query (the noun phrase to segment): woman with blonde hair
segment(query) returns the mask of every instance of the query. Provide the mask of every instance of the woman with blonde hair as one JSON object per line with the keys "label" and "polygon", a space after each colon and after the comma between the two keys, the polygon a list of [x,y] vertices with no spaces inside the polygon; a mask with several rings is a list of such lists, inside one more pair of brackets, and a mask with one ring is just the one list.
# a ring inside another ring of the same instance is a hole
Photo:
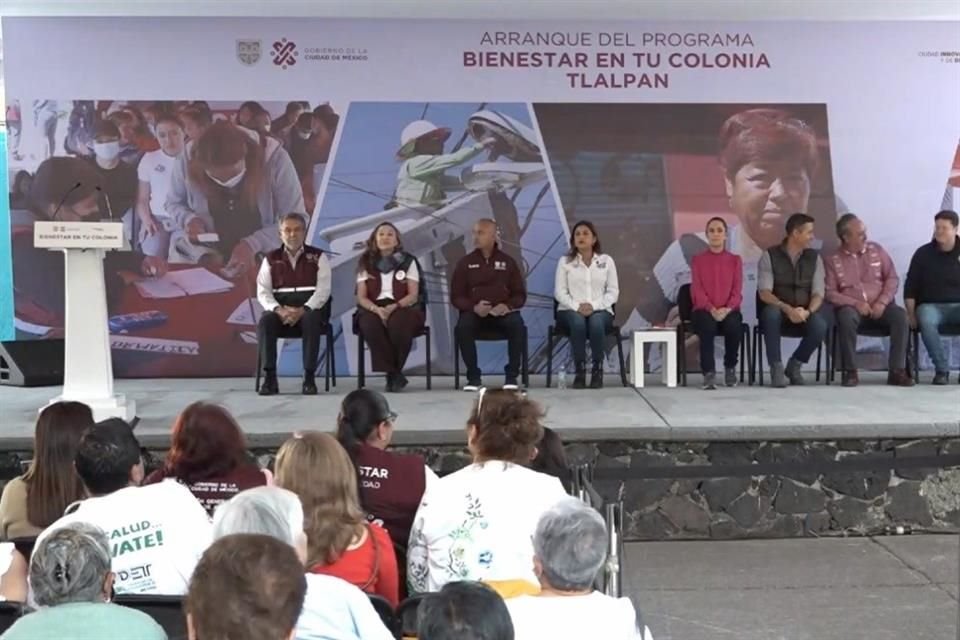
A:
{"label": "woman with blonde hair", "polygon": [[368,523],[359,501],[356,471],[347,452],[333,435],[316,432],[304,432],[287,441],[279,450],[276,461],[276,485],[298,495],[303,505],[307,538],[307,566],[309,572],[335,576],[355,585],[365,592],[382,596],[394,606],[399,604],[399,583],[397,561],[389,533],[379,525]]}

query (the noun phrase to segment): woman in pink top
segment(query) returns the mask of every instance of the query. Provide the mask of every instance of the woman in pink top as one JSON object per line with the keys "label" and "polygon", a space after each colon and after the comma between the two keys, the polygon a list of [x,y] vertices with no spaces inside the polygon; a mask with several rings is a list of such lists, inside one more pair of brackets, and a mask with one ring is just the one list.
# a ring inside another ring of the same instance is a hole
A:
{"label": "woman in pink top", "polygon": [[715,390],[715,373],[714,338],[718,335],[723,335],[725,340],[724,365],[726,386],[732,387],[737,385],[736,367],[740,343],[742,336],[742,317],[740,310],[742,299],[742,259],[726,250],[727,224],[723,218],[713,217],[707,222],[706,231],[708,249],[694,257],[691,265],[693,314],[692,319],[694,330],[699,338],[701,369],[704,377],[703,388],[707,390]]}

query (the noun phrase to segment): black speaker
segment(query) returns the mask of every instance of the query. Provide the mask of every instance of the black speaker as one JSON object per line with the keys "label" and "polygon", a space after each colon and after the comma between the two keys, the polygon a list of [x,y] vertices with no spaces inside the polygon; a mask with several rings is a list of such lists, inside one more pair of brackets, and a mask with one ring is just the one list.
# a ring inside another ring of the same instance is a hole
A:
{"label": "black speaker", "polygon": [[28,387],[62,385],[64,376],[64,340],[34,340],[4,341],[0,342],[0,385]]}

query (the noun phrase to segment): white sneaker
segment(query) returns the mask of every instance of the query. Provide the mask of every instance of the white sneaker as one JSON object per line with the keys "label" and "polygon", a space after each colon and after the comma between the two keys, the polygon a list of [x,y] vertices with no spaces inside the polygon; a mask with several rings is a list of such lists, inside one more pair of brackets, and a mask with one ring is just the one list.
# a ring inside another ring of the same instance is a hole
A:
{"label": "white sneaker", "polygon": [[513,391],[515,390],[519,390],[519,384],[508,383],[504,384],[501,388],[504,390],[509,390]]}
{"label": "white sneaker", "polygon": [[468,392],[475,392],[479,391],[480,387],[480,385],[471,384],[467,384],[463,387],[463,391]]}

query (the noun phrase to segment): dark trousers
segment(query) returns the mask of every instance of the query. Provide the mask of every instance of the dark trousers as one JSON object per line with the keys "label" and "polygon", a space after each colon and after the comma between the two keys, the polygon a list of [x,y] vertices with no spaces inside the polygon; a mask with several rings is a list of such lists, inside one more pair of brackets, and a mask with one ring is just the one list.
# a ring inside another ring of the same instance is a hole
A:
{"label": "dark trousers", "polygon": [[[418,307],[397,307],[389,317],[386,323],[377,315],[365,309],[358,309],[358,325],[363,338],[370,348],[373,371],[391,374],[401,373],[411,350],[414,338],[422,331],[425,321],[424,311]],[[381,301],[376,304],[382,306],[393,301]]]}
{"label": "dark trousers", "polygon": [[302,338],[302,354],[304,371],[314,373],[317,367],[321,337],[324,335],[325,323],[324,313],[322,309],[312,309],[305,312],[298,323],[292,326],[284,325],[279,315],[272,311],[267,311],[262,314],[258,323],[257,332],[261,365],[265,371],[275,371],[277,356],[276,342],[278,338]]}
{"label": "dark trousers", "polygon": [[[828,311],[825,306],[821,306],[816,312],[810,315],[806,322],[797,326],[804,330],[803,338],[791,358],[802,363],[807,363],[814,352],[826,337],[829,326]],[[783,322],[790,322],[782,311],[775,306],[767,305],[761,311],[759,321],[764,337],[764,341],[767,352],[768,361],[770,365],[782,363],[781,348],[781,328]]]}
{"label": "dark trousers", "polygon": [[598,363],[603,361],[605,354],[605,342],[606,336],[613,323],[613,315],[606,311],[596,311],[585,317],[576,311],[570,310],[558,311],[557,318],[557,323],[567,329],[574,360],[577,364],[586,362],[586,343],[589,338],[593,363]]}
{"label": "dark trousers", "polygon": [[706,373],[715,372],[714,338],[721,334],[724,338],[724,369],[731,369],[736,367],[738,360],[739,349],[743,334],[741,312],[733,309],[721,322],[717,322],[709,311],[701,310],[693,310],[692,321],[694,331],[699,339],[701,372]]}
{"label": "dark trousers", "polygon": [[905,310],[892,302],[886,308],[882,316],[877,319],[862,315],[853,307],[848,306],[840,307],[836,310],[839,346],[841,359],[840,366],[842,370],[852,370],[856,368],[855,358],[858,328],[888,329],[890,334],[889,359],[888,367],[892,370],[905,368],[909,331],[909,326]]}
{"label": "dark trousers", "polygon": [[505,368],[505,376],[510,379],[515,379],[519,376],[524,336],[524,323],[519,310],[500,317],[491,316],[481,317],[471,311],[465,312],[461,311],[455,331],[455,338],[466,369],[468,382],[478,382],[481,378],[481,371],[478,366],[476,339],[479,331],[493,331],[504,334],[508,342],[508,363]]}

